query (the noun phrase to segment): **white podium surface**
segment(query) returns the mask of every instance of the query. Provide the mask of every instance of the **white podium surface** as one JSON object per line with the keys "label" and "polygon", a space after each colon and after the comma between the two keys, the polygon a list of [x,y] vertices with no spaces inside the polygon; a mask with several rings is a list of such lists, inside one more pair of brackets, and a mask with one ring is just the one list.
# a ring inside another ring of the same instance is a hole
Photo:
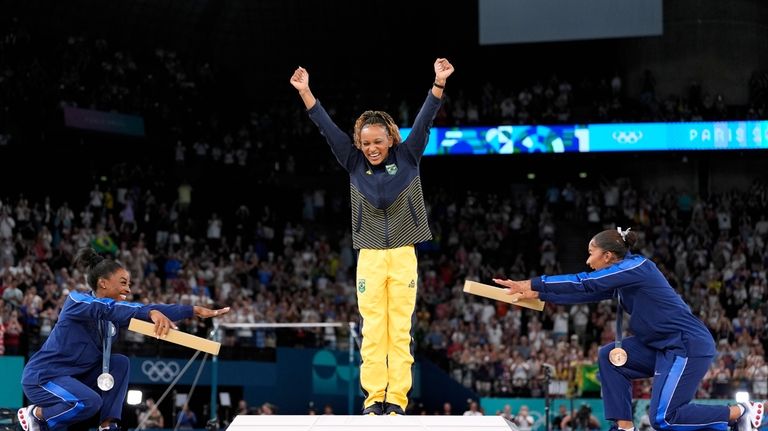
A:
{"label": "white podium surface", "polygon": [[513,424],[498,416],[374,416],[318,415],[314,416],[306,415],[237,415],[226,431],[328,431],[335,430],[342,431],[361,430],[384,431],[435,431],[439,430],[458,431],[508,431],[517,429]]}

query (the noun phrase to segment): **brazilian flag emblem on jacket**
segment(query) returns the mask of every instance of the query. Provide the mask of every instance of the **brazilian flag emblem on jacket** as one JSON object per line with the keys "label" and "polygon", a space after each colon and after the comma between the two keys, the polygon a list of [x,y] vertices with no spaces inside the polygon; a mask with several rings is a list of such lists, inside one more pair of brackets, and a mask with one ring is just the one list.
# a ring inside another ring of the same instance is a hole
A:
{"label": "brazilian flag emblem on jacket", "polygon": [[390,175],[394,175],[396,174],[398,169],[396,165],[394,164],[390,164],[385,166],[386,172]]}
{"label": "brazilian flag emblem on jacket", "polygon": [[360,293],[364,293],[366,289],[366,283],[364,279],[360,279],[359,281],[358,279],[358,287],[357,285],[358,290]]}

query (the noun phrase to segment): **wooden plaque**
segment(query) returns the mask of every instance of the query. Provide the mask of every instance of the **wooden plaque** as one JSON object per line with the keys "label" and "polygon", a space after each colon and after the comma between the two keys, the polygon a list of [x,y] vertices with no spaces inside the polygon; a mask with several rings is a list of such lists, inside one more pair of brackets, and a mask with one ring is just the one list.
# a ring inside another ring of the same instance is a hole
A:
{"label": "wooden plaque", "polygon": [[539,311],[543,310],[545,303],[538,299],[520,299],[518,294],[508,294],[506,288],[498,287],[477,282],[468,280],[465,280],[464,288],[464,292],[488,298]]}
{"label": "wooden plaque", "polygon": [[[217,356],[220,350],[221,344],[217,342],[193,335],[174,329],[170,329],[166,337],[161,340],[173,343],[204,352]],[[152,323],[133,318],[132,317],[128,329],[135,332],[151,337],[155,338],[154,328],[154,324]]]}

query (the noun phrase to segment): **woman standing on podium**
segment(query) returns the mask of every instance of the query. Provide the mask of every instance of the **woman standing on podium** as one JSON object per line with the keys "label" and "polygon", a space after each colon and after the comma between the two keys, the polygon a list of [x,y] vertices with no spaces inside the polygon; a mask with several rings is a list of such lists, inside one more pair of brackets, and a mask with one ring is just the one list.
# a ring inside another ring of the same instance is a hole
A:
{"label": "woman standing on podium", "polygon": [[[311,119],[325,138],[337,160],[349,174],[352,209],[353,248],[359,249],[356,280],[358,305],[362,319],[362,336],[360,382],[365,397],[363,414],[378,415],[404,415],[412,385],[412,318],[415,307],[417,287],[417,259],[414,244],[432,239],[421,185],[419,165],[428,140],[431,125],[440,107],[447,78],[454,72],[453,65],[442,57],[434,62],[435,79],[416,118],[409,136],[401,141],[400,131],[389,114],[379,111],[365,111],[355,122],[353,139],[336,125],[309,88],[309,74],[302,66],[295,70],[290,82],[298,92]],[[374,55],[370,61],[379,61],[381,67],[388,66],[387,61]]]}
{"label": "woman standing on podium", "polygon": [[222,315],[229,311],[229,307],[216,310],[186,305],[145,304],[126,302],[130,294],[131,276],[121,263],[98,255],[93,249],[85,248],[78,252],[74,264],[87,267],[86,280],[92,291],[87,293],[72,291],[64,303],[57,322],[40,350],[33,355],[25,366],[22,377],[23,391],[32,404],[17,411],[18,418],[23,431],[37,431],[49,429],[63,429],[72,424],[86,420],[99,413],[99,431],[118,427],[128,386],[129,361],[126,356],[111,353],[111,344],[121,328],[127,326],[131,318],[155,322],[155,336],[163,339],[171,328],[176,329],[174,322],[194,316],[206,318]]}

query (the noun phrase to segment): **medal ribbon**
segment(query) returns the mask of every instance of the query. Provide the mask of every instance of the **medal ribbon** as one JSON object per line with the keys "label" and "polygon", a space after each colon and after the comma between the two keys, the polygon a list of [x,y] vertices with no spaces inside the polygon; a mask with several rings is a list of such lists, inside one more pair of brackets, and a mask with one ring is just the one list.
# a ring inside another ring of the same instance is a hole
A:
{"label": "medal ribbon", "polygon": [[112,339],[112,334],[114,326],[111,321],[101,321],[100,330],[101,328],[102,336],[103,358],[102,367],[103,373],[109,373],[109,364],[111,355]]}
{"label": "medal ribbon", "polygon": [[623,308],[621,304],[621,297],[617,289],[617,311],[616,316],[617,320],[616,325],[616,329],[615,348],[621,348],[623,331],[622,333],[623,319]]}

